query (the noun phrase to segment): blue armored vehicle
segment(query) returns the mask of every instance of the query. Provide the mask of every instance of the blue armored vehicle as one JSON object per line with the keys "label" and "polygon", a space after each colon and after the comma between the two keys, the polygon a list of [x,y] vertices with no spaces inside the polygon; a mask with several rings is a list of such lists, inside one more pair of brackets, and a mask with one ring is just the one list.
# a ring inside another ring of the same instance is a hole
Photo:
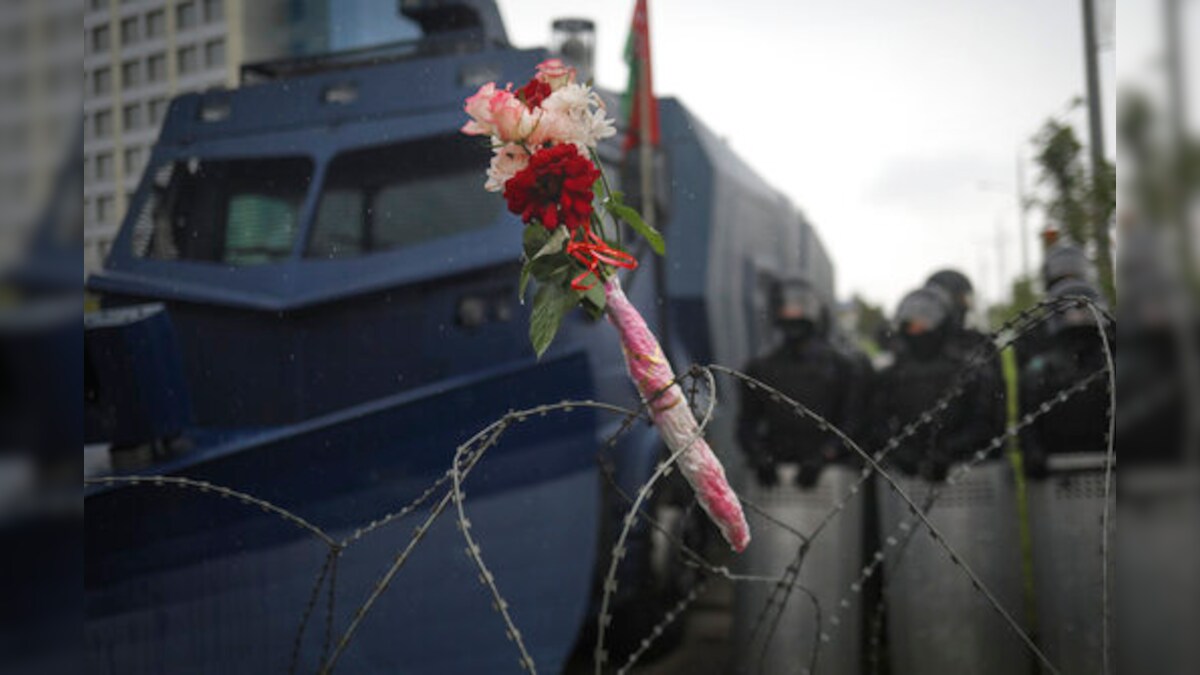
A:
{"label": "blue armored vehicle", "polygon": [[[598,400],[632,408],[637,403],[612,329],[577,312],[570,315],[552,348],[537,361],[527,340],[529,309],[517,296],[522,227],[497,196],[481,189],[489,151],[460,133],[463,100],[484,81],[523,82],[549,53],[510,47],[494,6],[484,2],[402,3],[426,31],[418,41],[369,50],[247,66],[242,87],[176,97],[104,268],[87,280],[103,309],[86,317],[85,408],[89,448],[85,579],[89,673],[315,673],[353,624],[336,666],[343,673],[493,673],[518,671],[517,654],[450,512],[413,533],[452,488],[444,478],[460,445],[508,412],[566,400]],[[560,671],[593,616],[598,574],[627,503],[613,485],[630,494],[649,477],[661,453],[655,430],[640,422],[609,445],[623,419],[584,407],[515,423],[486,451],[463,484],[472,533],[533,659],[544,673]],[[811,272],[832,296],[832,267],[804,216],[750,170],[679,101],[663,99],[657,205],[669,252],[665,260],[640,251],[641,267],[623,279],[628,294],[659,332],[678,371],[691,362],[741,365],[771,339],[762,302],[774,275]],[[643,530],[630,547],[617,600],[631,617],[654,585],[653,538]],[[630,180],[617,137],[600,152],[612,175]],[[731,429],[716,424],[709,435],[731,466],[738,465]],[[396,517],[433,486],[427,499]],[[382,587],[367,613],[358,611]]]}

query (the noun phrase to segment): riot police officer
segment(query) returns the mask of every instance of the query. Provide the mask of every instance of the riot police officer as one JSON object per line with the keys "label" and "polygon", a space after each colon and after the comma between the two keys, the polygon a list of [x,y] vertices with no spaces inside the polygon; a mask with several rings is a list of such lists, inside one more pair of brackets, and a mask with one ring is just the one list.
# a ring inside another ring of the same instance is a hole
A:
{"label": "riot police officer", "polygon": [[[966,376],[967,356],[952,344],[956,328],[952,298],[938,286],[931,285],[909,293],[900,304],[893,322],[901,348],[897,350],[896,361],[878,375],[871,407],[871,424],[876,435],[874,447],[881,448],[889,439],[920,418],[927,411],[936,413],[933,422],[923,425],[889,454],[890,464],[909,474],[919,475],[929,480],[943,480],[951,463],[965,458],[985,444],[992,436],[994,423],[988,416],[980,414],[997,394],[995,378]],[[957,385],[962,387],[962,392],[951,398],[945,411],[934,412],[937,403]]]}
{"label": "riot police officer", "polygon": [[1116,365],[1117,393],[1119,414],[1116,427],[1116,445],[1123,466],[1140,465],[1180,465],[1186,457],[1196,457],[1196,446],[1189,442],[1189,424],[1193,423],[1195,406],[1189,401],[1191,388],[1185,351],[1200,352],[1200,344],[1186,342],[1200,337],[1200,321],[1194,313],[1188,318],[1186,288],[1177,281],[1179,272],[1174,265],[1173,254],[1165,248],[1159,233],[1144,227],[1132,227],[1124,234],[1118,273],[1122,288],[1117,316],[1121,326],[1121,356]]}
{"label": "riot police officer", "polygon": [[[1112,345],[1111,326],[1098,327],[1093,312],[1087,306],[1071,306],[1056,313],[1047,320],[1043,350],[1031,356],[1022,369],[1020,398],[1022,414],[1032,413],[1046,402],[1105,367],[1100,330],[1105,330]],[[1059,453],[1103,452],[1108,426],[1105,422],[1110,400],[1104,380],[1096,379],[1084,390],[1061,402],[1022,431],[1020,439],[1026,473],[1033,477],[1044,477],[1048,455]],[[1051,298],[1085,297],[1103,307],[1103,297],[1094,285],[1080,279],[1062,278],[1048,291]]]}
{"label": "riot police officer", "polygon": [[947,349],[970,370],[969,376],[980,380],[980,390],[991,393],[991,398],[981,403],[980,411],[985,416],[988,423],[989,438],[1004,432],[1006,416],[1004,375],[1000,354],[991,339],[983,333],[968,326],[966,322],[967,317],[974,305],[974,292],[972,283],[963,273],[952,269],[943,269],[931,275],[926,282],[926,286],[940,288],[949,295],[951,302],[950,324],[947,338]]}
{"label": "riot police officer", "polygon": [[[1063,241],[1058,241],[1046,249],[1043,263],[1040,270],[1041,274],[1042,286],[1047,292],[1061,282],[1069,279],[1090,284],[1095,284],[1095,270],[1085,251],[1077,245]],[[1049,330],[1045,323],[1039,323],[1027,329],[1014,345],[1018,373],[1024,372],[1029,365],[1030,359],[1051,349],[1052,338],[1048,334]]]}
{"label": "riot police officer", "polygon": [[1077,245],[1067,242],[1058,242],[1046,250],[1041,270],[1043,285],[1048,291],[1062,280],[1069,279],[1095,284],[1095,271],[1085,251]]}
{"label": "riot police officer", "polygon": [[[862,417],[861,404],[856,411],[856,401],[862,401],[854,367],[847,358],[830,344],[827,335],[830,314],[810,283],[801,278],[785,278],[773,285],[771,301],[774,322],[783,334],[783,342],[768,355],[754,360],[746,368],[746,373],[801,403],[848,434],[855,434]],[[739,441],[761,485],[770,486],[778,482],[777,464],[791,461],[800,465],[796,480],[803,487],[815,483],[823,464],[845,456],[838,438],[807,417],[798,414],[788,406],[770,400],[770,395],[758,388],[744,386],[738,424]]]}

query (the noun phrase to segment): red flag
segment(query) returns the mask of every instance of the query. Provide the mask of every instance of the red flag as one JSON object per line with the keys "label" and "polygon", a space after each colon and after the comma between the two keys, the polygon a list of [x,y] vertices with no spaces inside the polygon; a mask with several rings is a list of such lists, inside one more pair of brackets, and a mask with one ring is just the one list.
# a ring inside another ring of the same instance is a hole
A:
{"label": "red flag", "polygon": [[[629,67],[629,81],[622,103],[624,117],[628,121],[624,146],[626,151],[640,144],[644,127],[648,126],[649,142],[656,147],[660,141],[659,119],[657,102],[653,95],[653,88],[647,0],[637,0],[625,51],[625,59]],[[644,110],[648,112],[649,125],[645,125],[642,119]],[[646,106],[643,97],[650,97]]]}

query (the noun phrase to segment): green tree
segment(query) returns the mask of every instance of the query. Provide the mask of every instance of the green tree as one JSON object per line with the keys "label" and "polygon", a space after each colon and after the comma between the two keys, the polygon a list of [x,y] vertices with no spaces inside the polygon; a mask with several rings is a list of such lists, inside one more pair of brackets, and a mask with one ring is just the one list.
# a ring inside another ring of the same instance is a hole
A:
{"label": "green tree", "polygon": [[880,306],[872,304],[860,296],[854,295],[852,299],[856,309],[857,319],[854,339],[869,354],[873,356],[879,352],[881,348],[879,340],[888,326],[888,319]]}
{"label": "green tree", "polygon": [[1013,281],[1011,291],[1011,301],[1007,303],[1001,303],[993,305],[988,308],[988,321],[991,329],[997,329],[1006,322],[1014,318],[1021,312],[1035,305],[1040,299],[1040,294],[1036,291],[1032,277],[1020,277]]}
{"label": "green tree", "polygon": [[1200,291],[1200,284],[1193,257],[1187,247],[1189,222],[1188,205],[1194,203],[1200,193],[1200,140],[1191,135],[1181,138],[1166,132],[1167,121],[1148,95],[1138,90],[1123,90],[1119,99],[1118,118],[1118,141],[1128,160],[1123,182],[1123,197],[1122,220],[1134,222],[1141,226],[1177,229],[1182,267],[1192,289]]}
{"label": "green tree", "polygon": [[[1039,182],[1047,187],[1047,195],[1034,203],[1043,209],[1049,223],[1057,227],[1066,239],[1092,251],[1106,251],[1109,247],[1101,245],[1101,237],[1107,238],[1108,228],[1113,219],[1116,205],[1116,171],[1112,163],[1106,161],[1099,175],[1091,176],[1082,155],[1083,147],[1072,125],[1057,118],[1050,118],[1034,137],[1035,159],[1040,170]],[[1115,292],[1111,257],[1106,255],[1104,260],[1094,260],[1099,273],[1103,290],[1111,302],[1115,302]]]}

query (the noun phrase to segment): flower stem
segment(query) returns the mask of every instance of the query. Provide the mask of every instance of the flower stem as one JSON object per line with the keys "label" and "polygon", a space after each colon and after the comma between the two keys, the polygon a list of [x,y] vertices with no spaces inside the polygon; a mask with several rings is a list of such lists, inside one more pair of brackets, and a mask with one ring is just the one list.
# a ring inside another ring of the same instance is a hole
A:
{"label": "flower stem", "polygon": [[[597,152],[595,149],[588,149],[594,164],[600,173],[600,178],[606,199],[613,200],[613,194],[604,169]],[[619,221],[610,212],[609,214],[612,219],[616,236],[616,240],[618,247],[623,247],[621,229]]]}

